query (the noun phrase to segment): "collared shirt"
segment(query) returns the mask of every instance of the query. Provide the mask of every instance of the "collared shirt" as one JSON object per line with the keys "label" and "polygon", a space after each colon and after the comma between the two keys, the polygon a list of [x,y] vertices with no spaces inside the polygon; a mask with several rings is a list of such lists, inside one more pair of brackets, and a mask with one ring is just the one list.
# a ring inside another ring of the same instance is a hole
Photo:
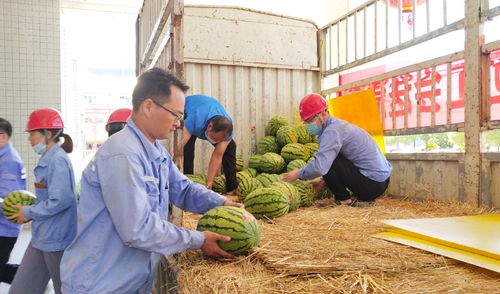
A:
{"label": "collared shirt", "polygon": [[379,182],[384,182],[390,175],[392,171],[392,167],[372,137],[363,129],[355,125],[331,116],[330,116],[318,137],[319,146],[319,150],[314,156],[314,160],[299,170],[299,175],[300,179],[313,179],[326,174],[332,166],[333,162],[339,153],[354,164],[366,178]]}
{"label": "collared shirt", "polygon": [[[184,125],[190,134],[195,136],[200,139],[207,140],[206,133],[205,135],[206,129],[212,118],[218,115],[224,116],[232,122],[232,120],[220,102],[211,97],[203,95],[191,95],[186,97],[185,104],[185,110],[186,118],[184,122]],[[232,141],[234,130],[226,140],[227,141]]]}
{"label": "collared shirt", "polygon": [[61,251],[65,249],[73,240],[76,235],[77,207],[75,181],[74,174],[71,161],[66,152],[58,144],[54,144],[39,160],[37,165],[34,170],[35,178],[36,182],[42,184],[46,188],[36,188],[36,201],[35,205],[23,207],[23,213],[27,218],[32,219],[32,232],[31,245],[39,250],[48,252]]}
{"label": "collared shirt", "polygon": [[[21,158],[16,150],[12,146],[10,142],[0,149],[0,197],[3,199],[11,192],[15,190],[26,190],[26,172]],[[18,237],[21,229],[21,225],[16,224],[6,219],[5,215],[0,211],[0,236],[5,237]]]}
{"label": "collared shirt", "polygon": [[182,209],[201,214],[215,207],[222,205],[226,198],[198,184],[188,180],[177,168],[169,154],[158,140],[152,145],[129,116],[125,129],[107,139],[83,173],[79,212],[78,232],[75,240],[65,252],[61,264],[61,276],[64,293],[149,293],[151,289],[156,267],[160,254],[174,254],[189,249],[200,249],[204,242],[204,233],[196,231],[191,231],[167,222],[169,201]]}

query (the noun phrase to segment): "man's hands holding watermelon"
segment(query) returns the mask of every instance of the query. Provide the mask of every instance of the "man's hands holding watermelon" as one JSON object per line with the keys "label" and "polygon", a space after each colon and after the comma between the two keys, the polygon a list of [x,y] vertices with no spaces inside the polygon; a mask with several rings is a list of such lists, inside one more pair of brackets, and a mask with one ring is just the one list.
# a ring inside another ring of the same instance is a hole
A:
{"label": "man's hands holding watermelon", "polygon": [[203,231],[205,237],[205,241],[201,249],[203,253],[210,257],[215,258],[235,258],[235,256],[227,252],[220,248],[217,242],[219,240],[223,242],[228,242],[231,238],[228,236],[221,235],[210,231]]}

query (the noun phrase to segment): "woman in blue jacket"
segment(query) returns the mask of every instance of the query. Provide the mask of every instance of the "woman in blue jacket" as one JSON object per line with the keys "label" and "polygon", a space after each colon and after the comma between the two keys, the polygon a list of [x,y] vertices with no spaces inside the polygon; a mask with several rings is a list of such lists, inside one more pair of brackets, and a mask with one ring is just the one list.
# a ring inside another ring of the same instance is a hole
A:
{"label": "woman in blue jacket", "polygon": [[[52,279],[55,293],[61,293],[60,264],[64,250],[69,246],[76,234],[77,212],[77,206],[74,173],[71,162],[67,154],[73,151],[73,143],[71,137],[63,132],[64,124],[58,111],[51,108],[41,108],[32,112],[29,118],[26,130],[29,134],[29,140],[35,152],[42,156],[34,170],[36,180],[35,185],[37,199],[35,205],[27,206],[14,205],[19,211],[8,219],[17,218],[19,224],[32,220],[32,239],[26,250],[22,261],[11,285],[9,293],[43,293],[50,279]],[[58,142],[62,136],[65,142],[59,146]]]}

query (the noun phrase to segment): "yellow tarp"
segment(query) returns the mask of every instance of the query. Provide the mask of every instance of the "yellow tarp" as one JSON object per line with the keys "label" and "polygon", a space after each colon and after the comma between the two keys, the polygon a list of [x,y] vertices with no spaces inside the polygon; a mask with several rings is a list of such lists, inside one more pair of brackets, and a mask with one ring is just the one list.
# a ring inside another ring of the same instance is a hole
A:
{"label": "yellow tarp", "polygon": [[418,248],[472,264],[498,272],[500,272],[500,215],[480,215],[476,216],[470,216],[443,218],[419,219],[395,220],[387,220],[383,222],[394,227],[386,232],[373,235],[375,237]]}
{"label": "yellow tarp", "polygon": [[373,88],[332,99],[328,99],[329,107],[328,109],[330,114],[340,119],[345,120],[362,128],[370,134],[378,144],[384,154],[385,154],[385,147],[383,135],[383,129],[377,104],[375,94]]}

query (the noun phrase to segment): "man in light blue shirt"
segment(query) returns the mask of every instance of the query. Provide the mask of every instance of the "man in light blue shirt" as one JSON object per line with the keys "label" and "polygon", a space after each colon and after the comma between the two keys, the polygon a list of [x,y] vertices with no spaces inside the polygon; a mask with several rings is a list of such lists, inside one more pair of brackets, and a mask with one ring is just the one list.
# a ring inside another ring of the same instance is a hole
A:
{"label": "man in light blue shirt", "polygon": [[210,232],[191,231],[168,222],[167,218],[169,201],[182,209],[201,214],[220,205],[242,206],[189,180],[180,172],[159,140],[170,138],[172,132],[178,127],[183,116],[185,99],[184,92],[190,88],[171,73],[158,68],[153,68],[140,75],[133,93],[133,111],[124,129],[110,137],[99,149],[92,161],[83,172],[77,236],[72,244],[65,251],[61,264],[62,293],[150,293],[157,264],[161,254],[173,254],[188,250],[201,249],[206,255],[216,258],[231,258],[235,257],[218,247],[217,240],[229,241],[229,237]]}
{"label": "man in light blue shirt", "polygon": [[[12,146],[10,142],[10,138],[12,134],[12,127],[9,121],[0,117],[0,197],[2,200],[11,192],[15,190],[26,190],[26,172],[21,158],[16,150]],[[8,264],[9,256],[20,233],[21,225],[8,221],[2,211],[0,214],[0,282],[11,283],[17,271],[18,264]]]}
{"label": "man in light blue shirt", "polygon": [[308,130],[313,135],[318,135],[319,149],[314,156],[314,160],[301,169],[296,169],[284,175],[283,180],[288,182],[298,179],[310,180],[317,192],[326,186],[333,192],[337,204],[353,206],[357,205],[347,189],[353,192],[359,201],[371,203],[386,190],[390,181],[392,167],[372,137],[364,130],[357,126],[331,116],[328,112],[328,105],[325,99],[319,94],[309,94],[302,99],[299,106],[300,115]]}

